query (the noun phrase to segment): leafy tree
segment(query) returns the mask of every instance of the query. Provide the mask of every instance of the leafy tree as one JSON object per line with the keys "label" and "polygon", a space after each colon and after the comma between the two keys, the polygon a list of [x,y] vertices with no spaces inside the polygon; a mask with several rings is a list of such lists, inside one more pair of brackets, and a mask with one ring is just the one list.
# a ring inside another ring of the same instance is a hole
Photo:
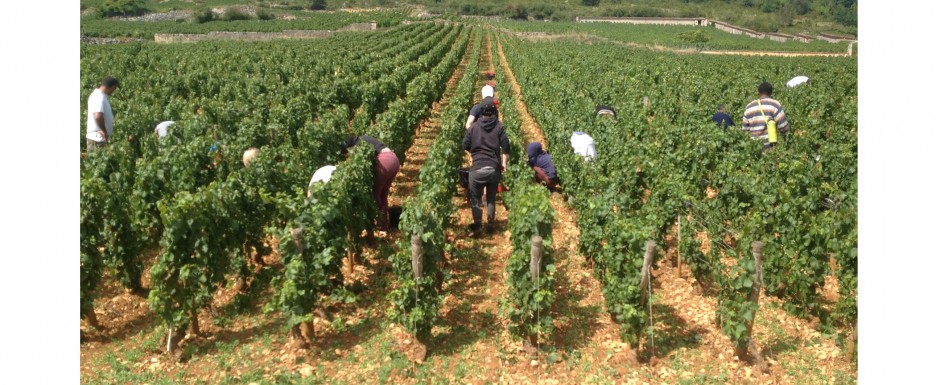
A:
{"label": "leafy tree", "polygon": [[256,15],[259,20],[271,20],[275,18],[275,15],[266,10],[262,8],[258,8],[256,11]]}
{"label": "leafy tree", "polygon": [[208,8],[203,8],[193,12],[193,21],[199,24],[211,21],[215,19],[214,13]]}
{"label": "leafy tree", "polygon": [[125,16],[132,15],[139,15],[147,10],[143,7],[144,0],[105,0],[100,9],[99,10],[100,16],[107,17],[121,15]]}
{"label": "leafy tree", "polygon": [[701,30],[697,29],[692,31],[683,32],[677,35],[678,38],[699,47],[711,39]]}
{"label": "leafy tree", "polygon": [[793,0],[791,3],[792,8],[797,15],[804,15],[808,13],[811,9],[811,0]]}
{"label": "leafy tree", "polygon": [[762,0],[759,9],[763,12],[767,13],[771,13],[775,12],[781,8],[781,4],[779,0]]}
{"label": "leafy tree", "polygon": [[830,7],[830,13],[834,20],[846,26],[857,26],[857,4],[852,0],[835,0]]}
{"label": "leafy tree", "polygon": [[551,19],[556,12],[556,8],[553,5],[539,4],[531,6],[528,12],[531,17],[536,20]]}
{"label": "leafy tree", "polygon": [[326,0],[312,0],[310,4],[309,9],[314,10],[325,10],[326,8]]}
{"label": "leafy tree", "polygon": [[227,8],[221,18],[226,21],[247,20],[251,18],[248,14],[235,7]]}
{"label": "leafy tree", "polygon": [[779,10],[777,19],[780,24],[784,26],[792,26],[795,18],[796,14],[794,7],[788,4],[789,5],[785,5]]}
{"label": "leafy tree", "polygon": [[503,12],[503,16],[511,19],[522,20],[527,20],[528,16],[528,12],[525,6],[517,4],[510,4],[505,7]]}

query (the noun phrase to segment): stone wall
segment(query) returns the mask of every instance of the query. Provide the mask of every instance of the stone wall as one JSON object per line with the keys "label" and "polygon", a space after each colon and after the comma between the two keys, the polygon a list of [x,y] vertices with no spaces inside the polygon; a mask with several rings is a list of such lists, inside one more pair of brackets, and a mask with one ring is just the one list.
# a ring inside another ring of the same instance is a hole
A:
{"label": "stone wall", "polygon": [[765,33],[763,33],[744,28],[738,27],[727,23],[716,21],[712,21],[712,23],[716,29],[737,35],[744,35],[750,37],[761,39],[765,37]]}
{"label": "stone wall", "polygon": [[750,30],[744,30],[743,34],[746,36],[754,38],[760,39],[764,38],[765,34],[763,33],[758,32]]}
{"label": "stone wall", "polygon": [[460,15],[460,18],[465,19],[475,20],[492,21],[501,21],[503,18],[499,16],[491,16],[469,15]]}
{"label": "stone wall", "polygon": [[154,34],[154,42],[161,43],[194,42],[213,40],[231,40],[254,41],[266,41],[276,39],[300,39],[323,38],[331,36],[334,32],[332,31],[307,30],[287,30],[280,32],[223,32],[215,31],[204,34]]}
{"label": "stone wall", "polygon": [[816,39],[814,37],[802,34],[796,34],[793,39],[801,42],[808,43]]}
{"label": "stone wall", "polygon": [[136,38],[101,38],[95,37],[81,36],[80,42],[84,44],[118,44],[136,42],[143,42],[147,40]]}
{"label": "stone wall", "polygon": [[647,25],[675,25],[698,26],[708,26],[708,20],[704,18],[671,18],[649,17],[623,17],[619,18],[615,17],[576,17],[576,22],[581,23],[600,22],[617,23]]}
{"label": "stone wall", "polygon": [[[433,20],[416,21],[406,20],[402,21],[402,25],[421,24],[426,24],[428,23],[437,25],[441,25],[450,26],[458,23],[445,19],[435,19]],[[507,31],[511,33],[511,31]]]}
{"label": "stone wall", "polygon": [[377,29],[377,22],[373,21],[366,23],[354,23],[347,26],[339,30],[346,31],[369,31]]}
{"label": "stone wall", "polygon": [[147,22],[168,21],[184,19],[188,19],[192,17],[192,11],[181,11],[177,10],[163,13],[149,13],[141,16],[129,17],[113,17],[110,19],[126,21],[142,21]]}
{"label": "stone wall", "polygon": [[786,34],[778,33],[767,33],[766,36],[771,40],[781,42],[785,42],[794,39],[794,36]]}
{"label": "stone wall", "polygon": [[712,23],[716,29],[736,35],[743,34],[743,31],[737,27],[726,23],[716,21]]}
{"label": "stone wall", "polygon": [[820,40],[827,41],[832,43],[845,42],[855,42],[857,41],[854,37],[837,35],[824,33],[819,33],[817,37]]}

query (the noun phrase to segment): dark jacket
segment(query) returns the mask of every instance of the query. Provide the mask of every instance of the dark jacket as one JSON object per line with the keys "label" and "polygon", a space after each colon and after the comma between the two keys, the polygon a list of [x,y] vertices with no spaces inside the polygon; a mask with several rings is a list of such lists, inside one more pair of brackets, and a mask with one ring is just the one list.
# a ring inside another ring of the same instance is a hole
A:
{"label": "dark jacket", "polygon": [[505,133],[502,123],[494,116],[484,116],[479,120],[475,121],[471,127],[467,132],[463,141],[463,148],[471,153],[472,161],[471,171],[475,171],[488,166],[500,170],[501,166],[500,154],[509,152],[510,144],[508,138]]}
{"label": "dark jacket", "polygon": [[[473,116],[475,120],[479,120],[482,115],[482,108],[480,103],[476,103],[470,110],[468,114],[468,116]],[[497,111],[495,116],[498,118],[498,111]]]}
{"label": "dark jacket", "polygon": [[528,157],[528,162],[529,166],[542,168],[548,177],[553,179],[557,177],[557,173],[552,161],[552,156],[543,151],[541,143],[537,142],[532,142],[526,145],[526,150]]}
{"label": "dark jacket", "polygon": [[376,153],[387,147],[384,143],[370,136],[366,135],[364,135],[357,137],[351,137],[342,143],[342,149],[347,150],[357,145],[361,140],[373,146]]}
{"label": "dark jacket", "polygon": [[712,121],[714,122],[721,128],[726,129],[729,127],[735,127],[733,121],[729,115],[723,112],[718,112],[712,116]]}

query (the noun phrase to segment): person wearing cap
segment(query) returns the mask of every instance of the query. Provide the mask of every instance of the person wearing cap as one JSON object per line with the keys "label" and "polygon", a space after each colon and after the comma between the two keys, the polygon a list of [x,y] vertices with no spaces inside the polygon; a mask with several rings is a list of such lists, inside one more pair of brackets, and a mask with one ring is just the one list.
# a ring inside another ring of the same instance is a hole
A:
{"label": "person wearing cap", "polygon": [[553,164],[551,155],[544,151],[541,143],[537,142],[531,142],[526,145],[526,152],[528,156],[528,164],[534,171],[536,180],[548,188],[550,192],[555,192],[555,189],[560,183],[556,170]]}
{"label": "person wearing cap", "polygon": [[574,131],[570,139],[571,145],[575,153],[582,156],[587,162],[596,158],[595,140],[591,136],[584,132],[580,131]]}
{"label": "person wearing cap", "polygon": [[615,119],[616,117],[616,113],[612,107],[605,105],[598,105],[596,108],[596,112],[597,116],[601,117],[603,116],[607,116]]}
{"label": "person wearing cap", "polygon": [[463,148],[470,153],[472,159],[469,176],[469,190],[473,223],[470,227],[471,233],[477,233],[482,227],[482,211],[480,204],[484,186],[486,190],[487,222],[487,230],[492,232],[495,221],[495,200],[502,173],[505,172],[509,159],[510,143],[502,124],[498,119],[496,110],[492,97],[485,97],[481,103],[481,119],[473,123],[466,133],[463,142]]}
{"label": "person wearing cap", "polygon": [[106,76],[99,85],[89,96],[87,102],[86,137],[86,151],[91,151],[108,143],[113,133],[114,121],[114,117],[109,98],[114,92],[119,84],[119,80],[111,76]]}
{"label": "person wearing cap", "polygon": [[[480,119],[482,109],[480,104],[475,104],[470,110],[465,126],[466,129],[469,130],[471,126],[476,120]],[[490,82],[482,88],[481,93],[483,99],[488,97],[493,98],[495,97],[495,89],[494,87],[495,83]],[[498,105],[495,99],[493,101],[494,108]],[[498,117],[498,109],[497,111],[497,119]]]}
{"label": "person wearing cap", "polygon": [[379,210],[378,230],[384,232],[389,232],[388,201],[388,197],[392,183],[400,168],[400,162],[396,154],[382,142],[370,136],[364,135],[356,137],[351,137],[342,143],[341,147],[343,154],[348,154],[348,150],[353,147],[362,142],[366,142],[374,148],[376,156],[376,164],[374,174],[374,181],[373,194]]}
{"label": "person wearing cap", "polygon": [[777,129],[777,135],[781,137],[786,135],[789,131],[789,126],[785,112],[780,102],[771,98],[773,91],[773,86],[767,82],[763,82],[758,87],[758,99],[752,101],[746,106],[742,121],[742,130],[750,135],[751,139],[758,140],[763,140],[765,149],[773,147],[775,145],[769,142],[766,123],[769,119],[773,119],[776,123]]}
{"label": "person wearing cap", "polygon": [[721,128],[727,130],[728,127],[734,127],[733,121],[731,117],[725,111],[723,104],[717,104],[717,111],[711,119],[714,122]]}
{"label": "person wearing cap", "polygon": [[158,137],[158,138],[162,138],[166,136],[168,133],[168,127],[176,123],[172,121],[164,121],[160,123],[155,127],[154,131]]}
{"label": "person wearing cap", "polygon": [[311,195],[311,188],[315,182],[320,182],[325,183],[329,182],[333,173],[336,169],[336,166],[332,165],[326,165],[316,170],[311,179],[308,185],[307,194],[308,199]]}

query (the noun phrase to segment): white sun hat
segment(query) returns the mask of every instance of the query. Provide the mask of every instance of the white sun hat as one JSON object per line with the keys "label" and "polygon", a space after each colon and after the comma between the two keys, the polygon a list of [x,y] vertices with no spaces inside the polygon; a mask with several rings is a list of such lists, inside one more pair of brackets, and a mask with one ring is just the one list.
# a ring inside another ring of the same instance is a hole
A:
{"label": "white sun hat", "polygon": [[482,98],[490,97],[494,97],[494,89],[491,85],[487,85],[482,88],[481,95],[482,93]]}

